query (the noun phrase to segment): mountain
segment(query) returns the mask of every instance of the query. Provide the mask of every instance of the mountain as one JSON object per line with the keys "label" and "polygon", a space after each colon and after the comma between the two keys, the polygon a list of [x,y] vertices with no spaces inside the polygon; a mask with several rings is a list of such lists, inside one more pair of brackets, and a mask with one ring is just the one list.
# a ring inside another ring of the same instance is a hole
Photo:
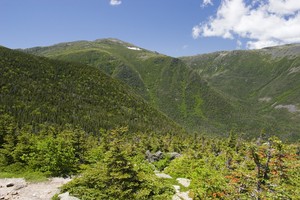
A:
{"label": "mountain", "polygon": [[102,70],[109,75],[122,81],[131,87],[135,92],[141,96],[153,106],[183,126],[189,131],[204,132],[222,134],[230,130],[234,124],[234,119],[238,118],[238,106],[231,104],[228,98],[208,86],[207,82],[204,80],[181,60],[147,50],[125,42],[115,39],[103,39],[94,41],[82,41],[63,43],[47,47],[38,47],[22,50],[28,53],[60,60],[86,64]]}
{"label": "mountain", "polygon": [[259,135],[262,131],[270,134],[274,134],[284,138],[299,138],[300,125],[299,120],[300,107],[299,100],[299,66],[300,48],[298,44],[266,48],[261,50],[225,51],[180,58],[174,58],[141,48],[129,43],[114,39],[103,39],[94,41],[82,41],[63,43],[47,47],[38,47],[22,50],[29,53],[60,60],[81,63],[100,69],[109,75],[124,82],[153,106],[183,126],[189,131],[213,133],[224,135],[233,128],[237,132],[243,132],[247,138]]}
{"label": "mountain", "polygon": [[[244,124],[250,127],[265,128],[269,132],[275,132],[286,138],[299,138],[300,123],[300,44],[293,44],[266,48],[259,50],[238,51],[224,52],[219,52],[207,54],[180,58],[202,77],[206,80],[211,87],[230,98],[232,102],[238,102],[242,104],[245,109],[243,116],[248,116],[241,119]],[[252,121],[249,123],[247,118]]]}
{"label": "mountain", "polygon": [[0,72],[1,76],[0,83],[0,115],[9,115],[13,116],[19,125],[31,124],[33,125],[47,123],[59,125],[70,124],[81,127],[88,132],[97,133],[101,128],[108,129],[114,128],[120,126],[127,126],[132,130],[136,131],[164,133],[170,132],[175,133],[182,133],[185,131],[178,125],[162,113],[151,106],[143,99],[137,95],[128,87],[97,69],[86,65],[54,60],[0,47]]}

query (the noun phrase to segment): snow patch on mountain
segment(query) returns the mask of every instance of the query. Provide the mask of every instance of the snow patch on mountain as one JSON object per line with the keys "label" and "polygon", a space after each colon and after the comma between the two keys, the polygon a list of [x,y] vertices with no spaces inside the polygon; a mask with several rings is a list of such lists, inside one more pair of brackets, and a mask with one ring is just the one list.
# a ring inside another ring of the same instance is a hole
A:
{"label": "snow patch on mountain", "polygon": [[127,48],[131,50],[141,51],[140,50],[142,49],[137,47],[132,47],[128,46]]}

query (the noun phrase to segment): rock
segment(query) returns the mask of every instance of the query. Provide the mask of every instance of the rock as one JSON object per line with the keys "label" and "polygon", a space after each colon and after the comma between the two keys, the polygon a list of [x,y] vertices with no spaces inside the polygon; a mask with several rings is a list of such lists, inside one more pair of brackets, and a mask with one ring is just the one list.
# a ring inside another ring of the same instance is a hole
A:
{"label": "rock", "polygon": [[157,152],[153,154],[148,150],[146,152],[146,158],[149,162],[153,162],[158,161],[163,158],[163,152],[159,151],[157,151]]}
{"label": "rock", "polygon": [[157,160],[159,160],[163,158],[163,153],[161,151],[157,151],[154,155]]}
{"label": "rock", "polygon": [[178,182],[179,183],[185,187],[189,187],[191,181],[189,179],[183,178],[178,178],[176,179]]}
{"label": "rock", "polygon": [[177,185],[173,185],[174,188],[177,194],[178,193],[180,192],[180,186]]}
{"label": "rock", "polygon": [[[147,150],[145,154],[145,157],[149,162],[153,162],[161,160],[163,157],[164,159],[164,153],[160,151],[157,151],[157,152],[153,154],[148,150]],[[181,156],[182,155],[176,152],[170,152],[172,153],[167,153],[167,154],[170,158],[170,160],[172,160]]]}
{"label": "rock", "polygon": [[164,173],[156,173],[155,175],[160,178],[172,179],[170,178],[173,178],[169,175]]}
{"label": "rock", "polygon": [[171,160],[172,160],[181,156],[182,155],[176,152],[172,152],[167,154],[169,155]]}
{"label": "rock", "polygon": [[189,191],[185,192],[181,192],[176,194],[179,198],[179,199],[188,200],[193,200],[193,199],[189,197]]}
{"label": "rock", "polygon": [[177,194],[173,195],[172,200],[191,200],[193,199],[189,197],[189,191],[185,192],[180,192],[180,186],[176,185],[173,185],[174,189],[175,188],[176,193]]}
{"label": "rock", "polygon": [[27,186],[27,184],[25,183],[19,183],[15,185],[14,190],[19,190]]}
{"label": "rock", "polygon": [[14,185],[14,183],[9,183],[5,186],[8,187],[13,187]]}
{"label": "rock", "polygon": [[71,196],[70,197],[69,192],[68,192],[58,195],[59,199],[64,200],[80,200],[76,197]]}
{"label": "rock", "polygon": [[150,162],[153,162],[152,155],[150,151],[148,149],[146,152],[146,157],[145,155],[146,159]]}
{"label": "rock", "polygon": [[172,200],[182,200],[176,193],[174,196],[173,194]]}

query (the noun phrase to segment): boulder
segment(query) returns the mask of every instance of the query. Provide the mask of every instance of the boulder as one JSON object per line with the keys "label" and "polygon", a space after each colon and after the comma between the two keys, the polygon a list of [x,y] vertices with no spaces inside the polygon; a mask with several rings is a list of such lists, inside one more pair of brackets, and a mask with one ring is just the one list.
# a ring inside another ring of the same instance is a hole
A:
{"label": "boulder", "polygon": [[62,200],[79,200],[79,198],[75,197],[69,195],[69,192],[64,192],[66,193],[61,193],[63,194],[58,195],[58,198]]}
{"label": "boulder", "polygon": [[158,151],[154,154],[154,157],[157,161],[163,158],[163,153],[164,152]]}
{"label": "boulder", "polygon": [[191,180],[186,178],[178,178],[176,179],[178,182],[179,183],[185,187],[189,187]]}
{"label": "boulder", "polygon": [[167,154],[169,155],[171,160],[172,160],[181,156],[182,155],[176,152],[172,152]]}
{"label": "boulder", "polygon": [[146,158],[149,162],[153,162],[158,161],[163,158],[163,152],[159,151],[157,151],[157,152],[153,154],[148,150],[146,152]]}
{"label": "boulder", "polygon": [[[158,161],[164,158],[164,153],[160,151],[157,151],[157,152],[153,154],[148,150],[147,150],[145,154],[145,158],[150,162],[153,162]],[[167,154],[170,158],[170,160],[172,160],[181,156],[182,155],[176,152],[170,152],[172,153],[167,153]]]}
{"label": "boulder", "polygon": [[12,183],[9,183],[5,186],[8,187],[12,187],[16,184]]}
{"label": "boulder", "polygon": [[169,175],[164,173],[155,173],[156,176],[160,178],[168,179],[172,179],[173,178]]}

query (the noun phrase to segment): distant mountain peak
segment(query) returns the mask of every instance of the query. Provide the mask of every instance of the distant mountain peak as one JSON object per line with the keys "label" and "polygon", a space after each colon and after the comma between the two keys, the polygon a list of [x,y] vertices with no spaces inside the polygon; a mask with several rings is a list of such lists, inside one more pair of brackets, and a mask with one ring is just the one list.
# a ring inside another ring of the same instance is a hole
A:
{"label": "distant mountain peak", "polygon": [[97,39],[93,41],[89,41],[89,42],[104,43],[112,43],[121,45],[126,46],[136,46],[132,44],[121,40],[116,38],[103,38],[101,39]]}
{"label": "distant mountain peak", "polygon": [[290,56],[294,57],[295,56],[299,56],[300,54],[300,43],[295,43],[297,44],[289,44],[277,46],[270,47],[266,47],[260,50],[266,53],[270,54],[274,57],[281,57]]}

